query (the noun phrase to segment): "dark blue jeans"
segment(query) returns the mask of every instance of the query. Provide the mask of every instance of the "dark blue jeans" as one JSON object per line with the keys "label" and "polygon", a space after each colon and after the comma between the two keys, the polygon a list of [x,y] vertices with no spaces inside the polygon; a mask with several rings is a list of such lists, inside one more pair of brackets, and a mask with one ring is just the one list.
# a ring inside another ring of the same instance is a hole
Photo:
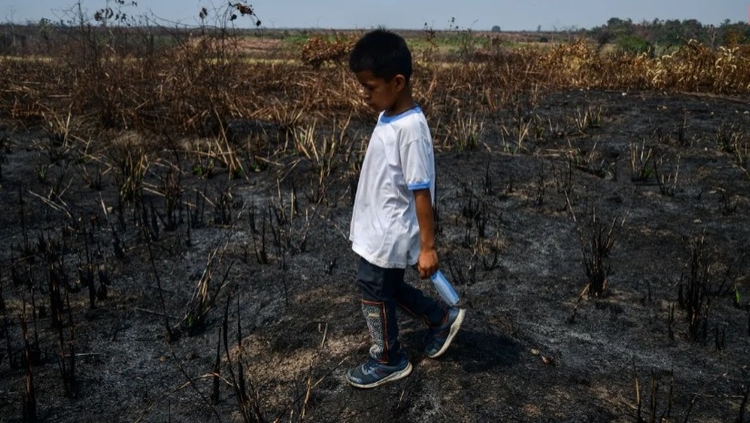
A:
{"label": "dark blue jeans", "polygon": [[398,326],[396,316],[397,307],[414,317],[421,317],[427,325],[432,327],[440,325],[444,321],[446,314],[445,309],[434,299],[425,295],[420,289],[415,288],[404,281],[405,269],[398,269],[382,268],[372,264],[360,257],[358,266],[357,283],[362,293],[362,308],[373,342],[370,353],[373,358],[383,363],[396,364],[399,360]]}

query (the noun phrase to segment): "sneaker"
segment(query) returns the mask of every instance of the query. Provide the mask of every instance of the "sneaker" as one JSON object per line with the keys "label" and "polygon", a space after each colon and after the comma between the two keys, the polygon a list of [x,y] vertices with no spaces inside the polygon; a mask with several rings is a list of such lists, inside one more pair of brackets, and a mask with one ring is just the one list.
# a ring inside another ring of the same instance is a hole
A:
{"label": "sneaker", "polygon": [[400,360],[398,364],[391,366],[381,363],[370,357],[367,362],[348,371],[346,375],[346,379],[349,384],[358,388],[373,388],[389,382],[404,378],[410,374],[412,370],[412,366],[406,354],[403,351],[400,356]]}
{"label": "sneaker", "polygon": [[448,348],[461,326],[465,316],[465,310],[452,307],[448,309],[448,316],[445,323],[437,327],[430,330],[431,339],[425,349],[426,356],[430,358],[436,358],[442,355]]}

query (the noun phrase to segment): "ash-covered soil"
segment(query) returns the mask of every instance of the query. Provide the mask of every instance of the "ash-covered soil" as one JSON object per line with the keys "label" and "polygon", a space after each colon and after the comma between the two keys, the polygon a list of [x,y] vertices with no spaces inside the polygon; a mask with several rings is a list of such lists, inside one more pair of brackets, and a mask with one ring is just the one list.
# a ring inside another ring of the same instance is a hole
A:
{"label": "ash-covered soil", "polygon": [[[176,146],[120,138],[60,143],[38,130],[21,131],[5,125],[0,186],[0,276],[2,283],[0,335],[0,422],[23,422],[28,386],[34,386],[36,417],[43,422],[205,422],[209,421],[352,422],[679,422],[749,422],[750,342],[750,176],[746,170],[750,140],[749,99],[680,94],[587,92],[549,94],[531,111],[507,110],[487,120],[477,148],[437,149],[439,242],[442,269],[456,285],[468,314],[463,328],[445,357],[434,361],[421,356],[427,330],[419,322],[400,315],[403,344],[416,368],[408,379],[367,391],[353,389],[343,380],[345,371],[365,358],[369,344],[354,282],[356,262],[347,239],[357,155],[370,130],[368,121],[350,127],[353,146],[347,160],[343,153],[321,186],[315,164],[299,156],[265,154],[279,145],[267,145],[241,159],[253,172],[232,180],[218,165],[209,178],[202,163]],[[118,206],[118,191],[125,181],[122,169],[141,147],[148,165],[140,200]],[[589,284],[585,263],[600,267],[607,280],[599,296]],[[431,285],[409,270],[409,281],[434,294]],[[253,134],[236,132],[233,142],[254,141]],[[173,209],[168,209],[169,192],[182,194]],[[438,126],[434,134],[439,147],[445,140]],[[54,284],[59,287],[61,302],[54,306]],[[531,121],[520,147],[518,136]],[[245,395],[236,393],[243,379]]]}

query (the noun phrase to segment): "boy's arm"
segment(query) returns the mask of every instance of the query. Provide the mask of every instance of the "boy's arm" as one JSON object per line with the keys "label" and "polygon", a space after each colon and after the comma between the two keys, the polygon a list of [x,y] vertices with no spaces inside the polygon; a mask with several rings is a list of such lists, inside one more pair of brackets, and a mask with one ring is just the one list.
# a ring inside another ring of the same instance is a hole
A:
{"label": "boy's arm", "polygon": [[438,270],[439,263],[437,253],[435,249],[434,222],[430,189],[414,190],[416,214],[420,230],[421,249],[418,259],[417,268],[421,278],[428,278]]}

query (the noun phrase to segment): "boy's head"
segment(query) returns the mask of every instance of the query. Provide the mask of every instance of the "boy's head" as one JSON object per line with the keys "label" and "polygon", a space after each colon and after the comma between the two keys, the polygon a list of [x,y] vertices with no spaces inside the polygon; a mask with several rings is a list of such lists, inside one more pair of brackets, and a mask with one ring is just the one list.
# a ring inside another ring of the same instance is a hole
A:
{"label": "boy's head", "polygon": [[405,41],[401,36],[386,30],[375,30],[364,35],[355,45],[350,55],[349,62],[350,70],[354,72],[371,71],[374,76],[389,81],[397,75],[403,75],[407,83],[412,75],[412,61],[411,54]]}
{"label": "boy's head", "polygon": [[355,45],[350,55],[349,66],[356,76],[363,88],[364,99],[367,104],[378,112],[385,111],[388,115],[400,113],[413,106],[409,84],[412,71],[411,54],[404,39],[398,35],[385,30],[376,30],[364,35]]}

